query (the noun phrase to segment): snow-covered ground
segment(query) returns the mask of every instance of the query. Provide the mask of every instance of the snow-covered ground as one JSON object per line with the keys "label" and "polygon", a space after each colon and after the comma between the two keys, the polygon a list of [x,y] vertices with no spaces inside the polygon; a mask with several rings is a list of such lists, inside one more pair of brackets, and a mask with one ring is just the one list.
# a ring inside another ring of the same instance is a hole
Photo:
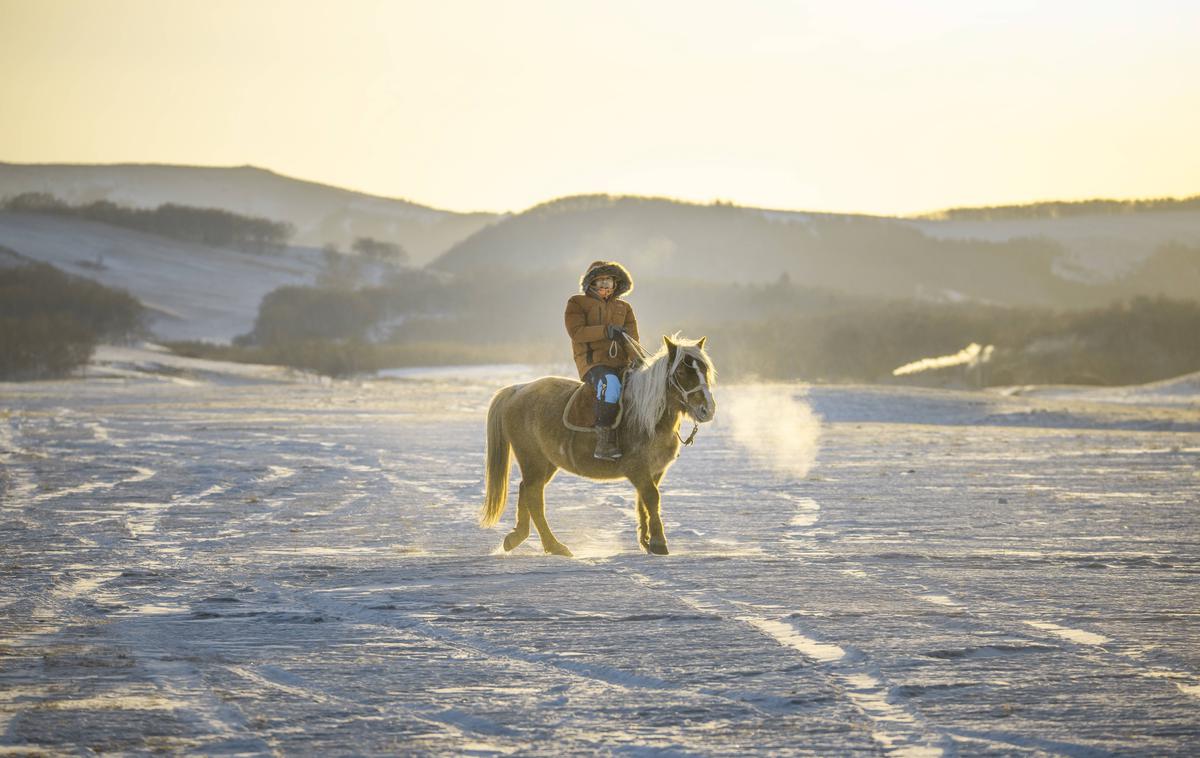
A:
{"label": "snow-covered ground", "polygon": [[548,518],[577,559],[543,556],[532,538],[511,555],[498,554],[502,531],[479,529],[485,408],[497,384],[522,378],[520,370],[415,372],[393,379],[320,384],[266,369],[230,374],[214,363],[188,367],[143,355],[108,352],[84,380],[0,385],[0,752],[166,751],[255,754],[564,754],[595,753],[1003,755],[1195,754],[1200,748],[1200,393],[1161,404],[1069,395],[962,393],[882,387],[725,386],[718,388],[718,421],[704,427],[664,480],[663,512],[673,555],[653,558],[637,550],[632,489],[561,476],[547,489]]}

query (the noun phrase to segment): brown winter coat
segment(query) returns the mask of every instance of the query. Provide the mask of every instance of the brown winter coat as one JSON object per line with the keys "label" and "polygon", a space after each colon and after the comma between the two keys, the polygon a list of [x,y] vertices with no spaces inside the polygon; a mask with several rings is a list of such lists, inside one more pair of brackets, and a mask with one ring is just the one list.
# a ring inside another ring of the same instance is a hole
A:
{"label": "brown winter coat", "polygon": [[[589,369],[597,365],[605,365],[620,369],[632,363],[632,354],[628,352],[623,340],[616,340],[615,357],[609,354],[614,342],[606,337],[606,325],[621,325],[635,340],[639,339],[636,320],[632,306],[618,298],[632,290],[633,282],[627,270],[617,262],[597,261],[591,264],[580,282],[583,293],[572,296],[567,303],[564,317],[566,329],[572,341],[574,359],[581,379]],[[592,281],[603,275],[613,276],[615,283],[614,291],[608,301],[601,300],[591,288]]]}

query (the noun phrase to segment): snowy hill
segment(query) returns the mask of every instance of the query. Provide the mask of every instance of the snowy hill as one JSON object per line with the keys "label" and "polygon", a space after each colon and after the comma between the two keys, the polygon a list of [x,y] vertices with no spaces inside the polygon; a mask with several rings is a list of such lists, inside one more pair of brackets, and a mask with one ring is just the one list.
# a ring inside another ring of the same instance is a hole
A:
{"label": "snowy hill", "polygon": [[152,330],[162,339],[199,339],[225,342],[251,329],[262,296],[280,286],[311,283],[319,266],[319,254],[311,249],[292,248],[277,255],[258,255],[188,243],[96,223],[59,217],[0,212],[0,244],[22,257],[54,265],[63,271],[95,280],[107,286],[128,290],[153,313]]}
{"label": "snowy hill", "polygon": [[72,205],[102,200],[135,207],[154,207],[166,203],[225,209],[236,213],[292,223],[297,231],[294,243],[318,247],[333,242],[346,250],[358,236],[402,244],[415,264],[422,264],[494,220],[490,213],[458,213],[436,209],[397,199],[385,198],[283,176],[254,166],[230,167],[208,167],[120,164],[116,165],[22,164],[0,163],[0,199],[31,191],[51,193]]}

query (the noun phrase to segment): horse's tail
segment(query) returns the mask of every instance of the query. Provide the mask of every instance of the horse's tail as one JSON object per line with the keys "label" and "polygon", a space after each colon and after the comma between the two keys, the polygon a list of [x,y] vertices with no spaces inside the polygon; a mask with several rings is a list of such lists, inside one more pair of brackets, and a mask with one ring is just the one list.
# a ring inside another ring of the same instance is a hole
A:
{"label": "horse's tail", "polygon": [[501,389],[496,393],[491,402],[487,416],[486,491],[484,503],[480,516],[480,524],[484,527],[494,526],[504,512],[507,500],[509,475],[511,462],[511,445],[503,430],[500,407],[516,390],[515,385]]}

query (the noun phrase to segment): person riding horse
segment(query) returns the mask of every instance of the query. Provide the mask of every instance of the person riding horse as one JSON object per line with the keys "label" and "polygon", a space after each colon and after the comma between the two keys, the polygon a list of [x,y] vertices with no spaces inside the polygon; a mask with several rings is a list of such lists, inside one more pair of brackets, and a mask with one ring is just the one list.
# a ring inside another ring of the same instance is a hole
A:
{"label": "person riding horse", "polygon": [[615,427],[619,411],[622,372],[633,363],[633,353],[627,350],[624,334],[638,341],[637,322],[631,305],[619,298],[633,290],[631,274],[620,264],[612,261],[594,261],[580,280],[582,294],[573,295],[567,302],[565,313],[565,327],[572,341],[574,358],[581,379],[592,387],[596,398],[595,425],[597,441],[594,457],[616,461],[622,455]]}

